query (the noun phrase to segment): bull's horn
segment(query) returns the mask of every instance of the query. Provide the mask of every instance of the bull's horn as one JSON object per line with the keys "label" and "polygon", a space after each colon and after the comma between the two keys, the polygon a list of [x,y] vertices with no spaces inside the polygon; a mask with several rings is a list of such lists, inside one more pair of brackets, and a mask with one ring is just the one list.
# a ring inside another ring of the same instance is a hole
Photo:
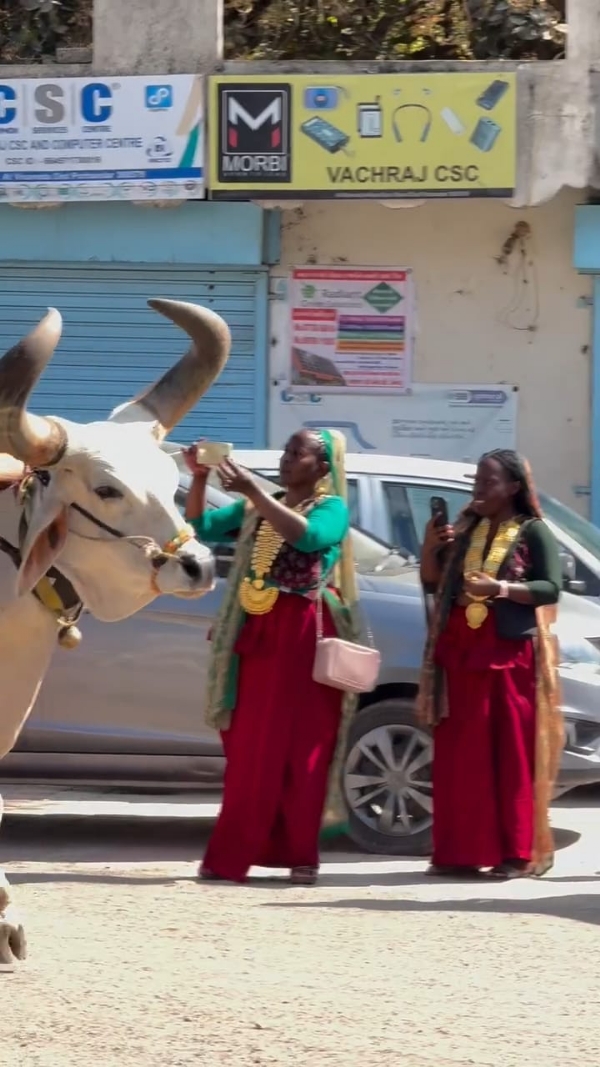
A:
{"label": "bull's horn", "polygon": [[184,330],[193,341],[190,349],[162,378],[139,397],[137,402],[154,416],[166,434],[175,426],[206,392],[221,372],[229,356],[231,341],[230,331],[224,320],[213,311],[190,303],[164,299],[153,299],[148,301],[149,305]]}
{"label": "bull's horn", "polygon": [[30,334],[11,349],[0,360],[0,450],[8,452],[16,458],[31,467],[51,466],[60,460],[67,445],[66,431],[52,419],[35,416],[27,412],[26,405],[29,395],[52,355],[61,336],[62,328],[62,317],[56,309],[50,308],[46,315]]}

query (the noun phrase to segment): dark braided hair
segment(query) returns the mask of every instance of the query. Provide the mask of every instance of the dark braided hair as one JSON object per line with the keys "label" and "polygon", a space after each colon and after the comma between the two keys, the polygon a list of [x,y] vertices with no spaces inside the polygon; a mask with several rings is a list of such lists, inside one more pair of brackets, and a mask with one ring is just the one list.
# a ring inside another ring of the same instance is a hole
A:
{"label": "dark braided hair", "polygon": [[515,451],[508,449],[496,449],[482,454],[480,461],[492,460],[500,464],[503,469],[511,480],[520,484],[514,499],[516,513],[531,518],[542,518],[542,512],[535,488],[529,463]]}

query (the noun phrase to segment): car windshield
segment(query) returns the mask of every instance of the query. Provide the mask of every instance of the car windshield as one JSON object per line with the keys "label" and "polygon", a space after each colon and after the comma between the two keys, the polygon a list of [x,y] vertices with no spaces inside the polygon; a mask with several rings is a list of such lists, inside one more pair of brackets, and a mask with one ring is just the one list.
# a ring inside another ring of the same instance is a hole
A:
{"label": "car windshield", "polygon": [[[389,544],[356,527],[352,527],[351,533],[354,556],[357,572],[365,576],[374,574],[388,576],[393,576],[405,571],[407,567],[411,567],[415,563],[398,552]],[[253,472],[253,476],[258,485],[271,495],[280,488],[275,481]],[[181,455],[174,454],[180,473],[181,486],[188,490],[190,482],[190,477]],[[215,470],[211,470],[208,481],[209,486],[223,495],[222,487]],[[240,494],[227,494],[237,498]]]}
{"label": "car windshield", "polygon": [[539,497],[542,509],[546,517],[581,545],[585,549],[600,560],[600,530],[591,523],[557,500],[540,492]]}

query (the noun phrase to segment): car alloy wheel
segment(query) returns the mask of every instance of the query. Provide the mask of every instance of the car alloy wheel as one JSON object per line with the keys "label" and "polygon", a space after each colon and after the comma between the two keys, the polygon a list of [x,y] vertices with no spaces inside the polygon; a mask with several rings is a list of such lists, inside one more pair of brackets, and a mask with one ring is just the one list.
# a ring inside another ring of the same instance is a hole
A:
{"label": "car alloy wheel", "polygon": [[395,854],[419,854],[428,846],[432,821],[432,738],[415,724],[412,710],[403,702],[386,701],[361,711],[350,730],[349,747],[344,769],[343,788],[349,812],[351,835],[363,847]]}

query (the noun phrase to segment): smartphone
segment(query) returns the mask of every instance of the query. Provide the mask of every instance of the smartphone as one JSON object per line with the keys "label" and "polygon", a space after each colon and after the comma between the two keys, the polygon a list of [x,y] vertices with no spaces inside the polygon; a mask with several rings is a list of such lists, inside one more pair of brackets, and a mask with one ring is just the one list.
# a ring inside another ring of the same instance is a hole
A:
{"label": "smartphone", "polygon": [[449,522],[448,508],[446,500],[442,497],[436,496],[432,496],[430,500],[431,517],[437,527],[447,526]]}
{"label": "smartphone", "polygon": [[230,456],[234,446],[230,443],[218,442],[203,442],[197,446],[196,458],[197,463],[203,466],[217,466]]}
{"label": "smartphone", "polygon": [[327,121],[320,117],[314,116],[301,125],[300,130],[307,136],[321,147],[333,154],[337,152],[348,144],[350,137]]}
{"label": "smartphone", "polygon": [[505,94],[509,87],[509,83],[501,79],[497,79],[492,82],[477,99],[477,105],[487,111],[491,111]]}

